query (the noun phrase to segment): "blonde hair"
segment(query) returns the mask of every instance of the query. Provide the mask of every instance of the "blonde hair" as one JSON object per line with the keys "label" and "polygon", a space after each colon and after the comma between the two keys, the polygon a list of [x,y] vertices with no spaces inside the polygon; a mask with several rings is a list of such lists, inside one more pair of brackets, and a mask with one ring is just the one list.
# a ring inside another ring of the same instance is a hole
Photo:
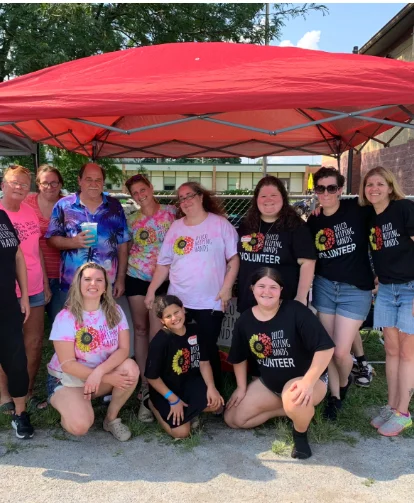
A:
{"label": "blonde hair", "polygon": [[6,179],[7,175],[12,174],[20,175],[19,174],[25,175],[29,178],[29,182],[31,182],[31,178],[32,174],[30,170],[29,169],[17,164],[12,164],[14,165],[10,165],[4,170],[3,175],[3,179]]}
{"label": "blonde hair", "polygon": [[94,262],[87,262],[77,269],[71,286],[69,290],[68,298],[65,304],[65,308],[71,312],[79,324],[83,324],[83,314],[84,308],[83,303],[83,299],[81,291],[81,281],[83,274],[86,269],[93,269],[103,271],[105,282],[105,291],[101,297],[100,304],[109,328],[114,328],[121,320],[121,316],[116,303],[112,295],[112,286],[108,279],[106,271],[102,266]]}
{"label": "blonde hair", "polygon": [[378,175],[385,179],[389,187],[392,191],[388,198],[391,200],[400,200],[405,199],[405,195],[402,190],[395,176],[392,171],[386,168],[379,166],[373,168],[366,173],[360,185],[359,194],[359,204],[362,206],[372,205],[371,204],[366,197],[365,193],[365,189],[368,179],[374,175]]}

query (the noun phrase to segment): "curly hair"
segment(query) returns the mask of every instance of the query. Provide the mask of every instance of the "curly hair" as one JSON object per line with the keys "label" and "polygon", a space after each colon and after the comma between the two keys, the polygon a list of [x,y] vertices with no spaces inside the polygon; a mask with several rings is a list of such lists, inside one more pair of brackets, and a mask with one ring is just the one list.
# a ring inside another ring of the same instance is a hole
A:
{"label": "curly hair", "polygon": [[260,180],[256,187],[248,210],[242,224],[245,232],[250,233],[255,232],[259,229],[261,218],[261,214],[257,205],[257,200],[261,189],[265,186],[274,186],[281,194],[283,202],[282,208],[277,216],[277,221],[274,227],[275,230],[292,230],[304,225],[303,221],[289,204],[287,191],[282,181],[276,177],[269,175]]}
{"label": "curly hair", "polygon": [[[206,212],[215,214],[221,216],[225,216],[225,211],[220,205],[214,193],[206,189],[200,184],[196,182],[191,181],[183,183],[177,190],[176,193],[178,198],[179,191],[184,187],[188,187],[194,191],[197,195],[202,195],[202,202],[203,208]],[[184,217],[185,215],[180,206],[178,199],[177,201],[179,208],[177,212],[177,219]]]}

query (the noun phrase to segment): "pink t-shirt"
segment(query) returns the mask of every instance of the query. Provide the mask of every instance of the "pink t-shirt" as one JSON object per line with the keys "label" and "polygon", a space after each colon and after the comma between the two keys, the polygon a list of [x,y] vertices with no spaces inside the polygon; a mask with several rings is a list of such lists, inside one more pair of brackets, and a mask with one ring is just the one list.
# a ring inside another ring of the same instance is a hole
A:
{"label": "pink t-shirt", "polygon": [[221,310],[221,301],[215,300],[223,284],[226,271],[226,265],[228,260],[237,254],[237,247],[238,235],[233,226],[223,217],[210,213],[201,224],[194,226],[184,225],[183,218],[174,222],[167,233],[158,258],[158,265],[170,265],[169,277],[170,281],[169,294],[175,295],[181,299],[185,307],[195,309],[202,309]]}
{"label": "pink t-shirt", "polygon": [[[117,307],[121,315],[121,322],[113,328],[109,328],[103,311],[100,309],[96,311],[88,312],[84,311],[83,316],[83,323],[79,324],[72,313],[66,309],[59,312],[54,321],[49,339],[57,341],[66,341],[74,343],[76,360],[90,368],[95,368],[99,365],[107,360],[119,347],[119,331],[128,329],[128,324],[125,315],[120,306]],[[54,372],[62,372],[56,352],[47,367]]]}
{"label": "pink t-shirt", "polygon": [[[39,294],[44,290],[43,279],[43,272],[40,260],[40,256],[39,252],[40,248],[39,241],[41,234],[39,220],[35,212],[30,206],[25,203],[21,203],[19,211],[15,212],[6,209],[2,207],[9,217],[18,235],[20,242],[20,246],[24,256],[26,264],[28,279],[28,296]],[[16,293],[19,298],[21,297],[20,289],[16,281]]]}

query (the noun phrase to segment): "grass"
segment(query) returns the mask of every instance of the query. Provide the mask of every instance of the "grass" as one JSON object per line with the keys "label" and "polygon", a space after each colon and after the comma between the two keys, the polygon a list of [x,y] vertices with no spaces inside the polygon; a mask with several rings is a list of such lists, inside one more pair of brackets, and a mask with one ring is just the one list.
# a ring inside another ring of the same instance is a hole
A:
{"label": "grass", "polygon": [[[379,438],[378,434],[369,424],[371,415],[381,406],[386,403],[387,393],[384,364],[374,364],[376,376],[368,389],[352,386],[349,391],[344,406],[335,423],[325,421],[322,417],[322,405],[318,406],[309,430],[309,438],[312,443],[344,442],[350,445],[355,445],[357,441],[356,433],[365,438]],[[186,439],[177,442],[164,433],[161,427],[156,423],[141,423],[137,417],[137,402],[134,394],[121,411],[121,416],[124,422],[130,427],[133,437],[142,437],[145,442],[156,441],[161,444],[172,445],[184,451],[190,450],[202,443],[204,438],[209,436],[208,430],[214,428],[215,420],[211,419],[206,420],[204,426]],[[253,430],[256,436],[260,437],[270,434],[275,434],[275,440],[271,447],[273,452],[282,455],[290,451],[292,444],[291,427],[289,421],[285,418],[278,418],[269,421],[264,425]],[[34,427],[38,429],[53,429],[52,437],[61,441],[79,441],[65,433],[60,427],[60,415],[50,406],[46,409],[32,412],[31,417]],[[373,331],[362,331],[365,353],[370,361],[385,361],[384,347],[379,340],[378,333]],[[52,356],[53,350],[52,346],[47,340],[49,329],[45,333],[45,341],[42,362],[37,381],[35,394],[43,398],[47,397],[45,385],[47,374],[46,365]],[[234,374],[226,374],[224,379],[223,396],[227,402],[236,385]],[[96,420],[95,425],[99,428],[106,414],[106,407],[98,398],[94,404]],[[10,430],[10,417],[0,413],[0,430]],[[414,427],[402,432],[403,437],[414,438]],[[9,453],[20,446],[15,447],[11,444],[6,448]]]}

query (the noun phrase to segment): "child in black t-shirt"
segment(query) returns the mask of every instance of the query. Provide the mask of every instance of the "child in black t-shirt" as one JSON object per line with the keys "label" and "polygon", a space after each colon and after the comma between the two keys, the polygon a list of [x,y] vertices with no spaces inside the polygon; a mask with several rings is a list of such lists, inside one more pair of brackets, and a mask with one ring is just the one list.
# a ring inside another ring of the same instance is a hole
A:
{"label": "child in black t-shirt", "polygon": [[155,305],[156,313],[165,327],[157,333],[150,343],[145,373],[150,387],[150,393],[149,406],[164,430],[174,438],[186,438],[190,433],[190,426],[201,412],[216,412],[224,405],[224,401],[215,387],[211,366],[208,360],[208,354],[199,333],[199,327],[195,324],[185,325],[185,314],[182,301],[172,294],[158,298]]}
{"label": "child in black t-shirt", "polygon": [[[322,401],[327,391],[327,367],[333,354],[334,343],[318,320],[309,309],[299,302],[292,300],[281,300],[282,282],[278,273],[273,269],[265,267],[258,270],[253,276],[251,282],[252,291],[258,305],[245,311],[236,322],[228,361],[234,364],[234,370],[237,382],[237,388],[228,402],[225,414],[225,421],[231,428],[251,428],[259,425],[274,417],[287,415],[293,422],[293,434],[294,446],[291,457],[305,459],[312,455],[307,439],[307,430],[314,413],[314,407]],[[247,386],[247,361],[250,354],[257,362],[260,377]]]}

